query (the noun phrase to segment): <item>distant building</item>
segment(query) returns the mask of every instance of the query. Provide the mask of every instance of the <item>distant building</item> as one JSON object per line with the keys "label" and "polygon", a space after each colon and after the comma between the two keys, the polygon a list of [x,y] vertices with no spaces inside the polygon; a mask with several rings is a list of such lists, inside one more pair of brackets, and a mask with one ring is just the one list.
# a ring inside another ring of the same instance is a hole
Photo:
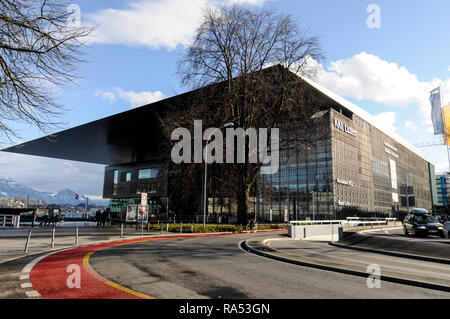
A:
{"label": "distant building", "polygon": [[434,213],[438,215],[447,214],[449,213],[450,193],[450,172],[443,173],[437,174],[436,173],[437,199],[437,203],[434,208]]}

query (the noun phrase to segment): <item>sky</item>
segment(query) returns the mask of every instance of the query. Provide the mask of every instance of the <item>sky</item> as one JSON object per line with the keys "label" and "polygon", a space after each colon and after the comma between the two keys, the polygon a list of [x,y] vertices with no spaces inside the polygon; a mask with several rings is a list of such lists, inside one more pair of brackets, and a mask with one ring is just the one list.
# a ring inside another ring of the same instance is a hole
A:
{"label": "sky", "polygon": [[[450,27],[450,1],[444,0],[369,0],[233,0],[255,8],[263,6],[274,9],[280,14],[290,14],[299,21],[301,28],[320,38],[324,59],[314,62],[318,70],[315,81],[366,110],[388,131],[394,131],[412,144],[437,142],[443,138],[433,134],[428,92],[442,84],[445,104],[450,103],[450,44],[448,31]],[[79,65],[77,73],[83,77],[74,84],[59,90],[58,100],[69,111],[63,116],[64,127],[54,128],[54,132],[83,124],[187,91],[176,74],[176,64],[185,49],[190,43],[201,18],[202,8],[207,5],[218,6],[225,2],[220,0],[84,0],[72,2],[80,8],[81,23],[97,25],[96,33],[85,50],[87,63]],[[67,187],[81,194],[94,197],[102,195],[104,166],[0,152],[0,177],[11,178],[20,183],[38,190],[54,192]],[[438,171],[448,170],[447,150],[444,145],[419,149],[433,160]],[[24,142],[43,136],[42,132],[33,127],[15,124],[21,135],[17,142]]]}

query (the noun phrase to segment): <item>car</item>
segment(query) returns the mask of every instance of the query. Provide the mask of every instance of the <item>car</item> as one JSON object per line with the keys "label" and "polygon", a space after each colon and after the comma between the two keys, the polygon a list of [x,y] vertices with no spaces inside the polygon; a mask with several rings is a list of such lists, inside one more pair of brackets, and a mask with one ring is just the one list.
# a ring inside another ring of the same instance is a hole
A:
{"label": "car", "polygon": [[444,230],[443,228],[444,234],[444,236],[450,239],[450,221],[447,221],[444,225]]}
{"label": "car", "polygon": [[444,225],[438,222],[438,220],[433,216],[425,209],[416,208],[411,211],[408,215],[403,222],[403,226],[405,235],[411,233],[413,237],[420,235],[438,235],[442,238],[446,237],[445,236],[444,231]]}

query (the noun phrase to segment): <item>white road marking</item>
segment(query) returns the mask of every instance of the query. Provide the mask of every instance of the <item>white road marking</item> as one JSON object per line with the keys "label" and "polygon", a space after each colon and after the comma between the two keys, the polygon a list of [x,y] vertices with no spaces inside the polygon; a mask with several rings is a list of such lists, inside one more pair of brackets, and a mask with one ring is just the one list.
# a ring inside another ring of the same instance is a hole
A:
{"label": "white road marking", "polygon": [[20,276],[20,280],[29,280],[29,274],[25,274],[27,275],[22,275]]}
{"label": "white road marking", "polygon": [[29,282],[25,283],[24,283],[20,285],[22,289],[23,288],[32,288],[33,287],[31,283]]}

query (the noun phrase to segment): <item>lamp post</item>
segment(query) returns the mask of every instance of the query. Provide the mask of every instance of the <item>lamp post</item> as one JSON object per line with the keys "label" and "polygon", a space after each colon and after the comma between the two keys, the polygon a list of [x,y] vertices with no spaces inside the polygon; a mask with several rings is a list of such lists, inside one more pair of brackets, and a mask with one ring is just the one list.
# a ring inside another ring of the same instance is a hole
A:
{"label": "lamp post", "polygon": [[[210,140],[211,136],[209,136],[205,146],[205,163],[204,182],[204,194],[203,209],[204,213],[203,220],[203,224],[204,230],[206,227],[206,222],[207,202],[207,147]],[[234,127],[234,123],[226,123],[226,124],[219,128],[219,130],[225,128]]]}

